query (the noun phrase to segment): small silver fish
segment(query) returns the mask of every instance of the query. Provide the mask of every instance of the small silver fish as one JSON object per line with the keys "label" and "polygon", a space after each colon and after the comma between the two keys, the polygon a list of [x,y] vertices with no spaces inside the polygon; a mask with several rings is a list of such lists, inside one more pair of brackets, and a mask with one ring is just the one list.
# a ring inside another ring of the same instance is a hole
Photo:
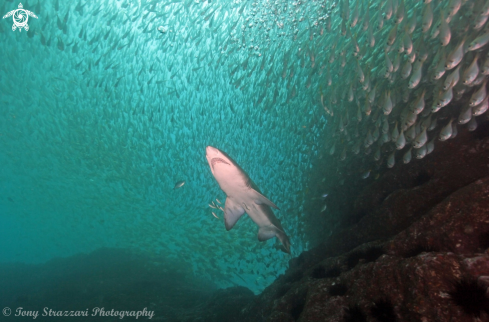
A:
{"label": "small silver fish", "polygon": [[404,154],[403,159],[403,163],[406,164],[410,162],[412,157],[412,153],[411,152],[412,148],[411,148]]}
{"label": "small silver fish", "polygon": [[396,24],[400,24],[403,20],[405,15],[405,10],[404,1],[402,0],[400,0],[400,2],[397,7],[397,10],[395,11],[396,15],[396,19],[395,22]]}
{"label": "small silver fish", "polygon": [[462,82],[464,85],[468,85],[472,83],[477,77],[479,73],[479,68],[477,63],[479,55],[477,52],[472,62],[465,70],[462,77]]}
{"label": "small silver fish", "polygon": [[411,18],[407,24],[406,27],[406,31],[410,34],[412,34],[414,31],[415,30],[417,21],[416,10],[414,10]]}
{"label": "small silver fish", "polygon": [[441,46],[446,46],[449,44],[451,37],[451,32],[448,23],[447,23],[443,13],[443,10],[441,10],[441,21],[439,29],[440,29],[439,37],[441,42]]}
{"label": "small silver fish", "polygon": [[368,96],[368,99],[369,103],[373,103],[375,99],[377,84],[376,84],[372,90],[370,92]]}
{"label": "small silver fish", "polygon": [[[376,42],[376,41],[372,28],[371,24],[368,28],[368,30],[369,42],[368,42],[370,47],[374,47]],[[381,21],[383,21],[382,19]]]}
{"label": "small silver fish", "polygon": [[405,131],[415,123],[417,119],[417,114],[413,112],[408,108],[406,108],[406,114],[404,115],[405,117],[401,120],[403,121],[401,129],[404,131]]}
{"label": "small silver fish", "polygon": [[478,116],[481,115],[487,111],[489,106],[489,96],[487,96],[479,105],[475,106],[472,108],[472,112],[474,116]]}
{"label": "small silver fish", "polygon": [[403,66],[401,70],[401,77],[402,79],[406,79],[410,76],[412,69],[412,65],[410,61],[408,60],[407,59]]}
{"label": "small silver fish", "polygon": [[405,147],[406,141],[404,134],[404,131],[401,131],[398,138],[396,142],[396,146],[397,150],[400,150]]}
{"label": "small silver fish", "polygon": [[416,150],[416,157],[417,159],[421,159],[424,158],[425,155],[426,157],[427,151],[426,145],[423,145],[423,146]]}
{"label": "small silver fish", "polygon": [[440,79],[445,73],[445,66],[446,56],[444,52],[442,56],[442,57],[437,64],[433,73],[434,74],[433,79],[436,80]]}
{"label": "small silver fish", "polygon": [[393,108],[393,104],[391,99],[390,96],[390,90],[385,93],[385,98],[383,107],[383,111],[384,115],[389,115],[391,112]]}
{"label": "small silver fish", "polygon": [[449,70],[455,67],[459,64],[462,59],[464,55],[464,49],[463,51],[465,41],[464,37],[457,46],[450,53],[447,57],[446,65],[445,66],[446,70]]}
{"label": "small silver fish", "polygon": [[391,16],[392,18],[393,10],[393,1],[391,0],[387,0],[385,3],[384,12],[384,16],[385,20],[390,20]]}
{"label": "small silver fish", "polygon": [[433,18],[433,14],[431,6],[430,2],[429,4],[428,2],[424,9],[423,13],[422,24],[422,29],[423,33],[427,32],[430,28],[432,24]]}
{"label": "small silver fish", "polygon": [[436,104],[437,105],[433,107],[432,110],[433,113],[438,111],[439,110],[443,107],[449,104],[453,98],[453,92],[452,87],[449,87],[447,91],[441,92],[439,96],[438,101]]}
{"label": "small silver fish", "polygon": [[481,10],[480,15],[483,15],[488,16],[489,14],[489,1],[486,0],[484,5]]}
{"label": "small silver fish", "polygon": [[321,213],[325,211],[327,209],[327,205],[324,205],[321,209]]}
{"label": "small silver fish", "polygon": [[434,130],[437,126],[437,119],[436,116],[434,120],[433,120],[428,128],[428,131],[430,131]]}
{"label": "small silver fish", "polygon": [[443,88],[445,91],[449,89],[447,88],[453,87],[457,84],[460,78],[460,69],[461,65],[459,64],[455,70],[449,75],[446,78],[444,82]]}
{"label": "small silver fish", "polygon": [[410,55],[412,51],[413,47],[412,38],[411,40],[410,34],[406,26],[406,30],[404,34],[403,41],[404,51],[406,55]]}
{"label": "small silver fish", "polygon": [[353,11],[352,16],[352,20],[350,24],[350,27],[353,28],[355,27],[358,21],[359,15],[359,2],[361,2],[357,0],[356,3],[356,5]]}
{"label": "small silver fish", "polygon": [[478,49],[484,46],[488,43],[489,43],[489,31],[487,31],[487,32],[479,36],[472,41],[468,47],[469,52],[470,51],[473,51]]}
{"label": "small silver fish", "polygon": [[374,154],[374,160],[376,161],[380,160],[381,156],[381,152],[380,145],[376,150],[376,152]]}
{"label": "small silver fish", "polygon": [[393,45],[396,39],[397,35],[397,31],[398,25],[394,25],[389,33],[387,42],[387,46],[389,46],[389,47]]}
{"label": "small silver fish", "polygon": [[364,179],[368,178],[370,174],[370,170],[366,171],[366,172],[362,174],[362,178]]}
{"label": "small silver fish", "polygon": [[455,138],[457,135],[458,134],[457,125],[456,123],[452,123],[452,134],[450,138],[451,139]]}
{"label": "small silver fish", "polygon": [[[365,15],[364,13],[362,28],[363,31],[367,31],[367,30],[369,26],[370,17],[369,14],[369,10],[366,10]],[[370,8],[371,2],[371,0],[367,3],[367,8]]]}
{"label": "small silver fish", "polygon": [[405,136],[406,141],[410,142],[414,140],[416,136],[416,127],[417,126],[413,125],[411,127],[406,130],[404,134]]}
{"label": "small silver fish", "polygon": [[426,149],[427,149],[426,153],[429,154],[432,152],[433,152],[434,148],[434,142],[435,138],[434,138],[426,144]]}
{"label": "small silver fish", "polygon": [[426,144],[428,137],[427,138],[426,128],[424,128],[416,137],[414,140],[413,147],[415,148],[419,148]]}
{"label": "small silver fish", "polygon": [[467,106],[469,107],[464,108],[461,112],[458,119],[458,124],[466,124],[473,118],[472,115],[472,106]]}
{"label": "small silver fish", "polygon": [[484,26],[487,21],[489,17],[489,16],[480,15],[476,17],[473,23],[473,29],[478,30],[479,30]]}
{"label": "small silver fish", "polygon": [[[398,125],[397,121],[395,125],[395,126],[391,134],[391,140],[392,142],[396,142],[399,136]],[[380,152],[380,149],[379,150]]]}
{"label": "small silver fish", "polygon": [[382,125],[382,132],[383,134],[388,133],[389,130],[389,126],[388,119],[386,116],[383,120]]}
{"label": "small silver fish", "polygon": [[475,106],[479,104],[483,101],[486,96],[486,86],[487,80],[484,80],[484,81],[480,88],[472,94],[469,104],[471,106]]}
{"label": "small silver fish", "polygon": [[395,164],[395,151],[393,151],[389,156],[387,162],[387,164],[388,168],[392,168]]}
{"label": "small silver fish", "polygon": [[416,114],[420,114],[423,110],[425,106],[425,101],[424,99],[426,91],[425,88],[422,92],[414,102],[412,106],[412,112]]}
{"label": "small silver fish", "polygon": [[384,22],[384,17],[383,19],[382,14],[378,14],[377,17],[378,18],[377,21],[377,30],[379,30],[379,31],[383,28]]}
{"label": "small silver fish", "polygon": [[416,87],[419,83],[421,79],[422,75],[422,67],[423,63],[420,61],[416,61],[415,65],[414,65],[412,74],[410,79],[409,82],[408,88],[412,89]]}
{"label": "small silver fish", "polygon": [[475,117],[472,117],[472,118],[469,122],[467,126],[468,130],[468,131],[472,131],[476,130],[477,126],[477,122]]}
{"label": "small silver fish", "polygon": [[422,128],[426,128],[428,129],[431,123],[431,118],[432,114],[430,113],[428,117],[425,118],[421,121],[420,126]]}
{"label": "small silver fish", "polygon": [[174,190],[179,188],[183,186],[185,183],[185,181],[180,181],[176,183],[174,187]]}
{"label": "small silver fish", "polygon": [[222,204],[219,199],[216,198],[216,201],[220,204]]}
{"label": "small silver fish", "polygon": [[452,135],[452,123],[453,119],[451,119],[447,125],[442,129],[439,135],[439,140],[441,141],[445,141],[451,137]]}
{"label": "small silver fish", "polygon": [[390,73],[392,73],[394,69],[392,62],[388,56],[387,52],[385,52],[384,55],[385,56],[386,70]]}
{"label": "small silver fish", "polygon": [[449,17],[453,17],[459,10],[462,4],[462,0],[450,0],[449,4],[447,8],[448,8],[448,15]]}

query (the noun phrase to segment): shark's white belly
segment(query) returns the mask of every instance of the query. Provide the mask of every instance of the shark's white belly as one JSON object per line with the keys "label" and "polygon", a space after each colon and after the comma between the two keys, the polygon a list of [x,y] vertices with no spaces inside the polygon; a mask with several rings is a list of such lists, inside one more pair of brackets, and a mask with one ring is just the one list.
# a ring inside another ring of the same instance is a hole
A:
{"label": "shark's white belly", "polygon": [[265,205],[264,206],[258,205],[250,198],[245,198],[239,201],[245,211],[255,224],[256,224],[260,227],[268,226],[272,224],[272,223],[265,212],[263,211],[262,207],[269,207]]}

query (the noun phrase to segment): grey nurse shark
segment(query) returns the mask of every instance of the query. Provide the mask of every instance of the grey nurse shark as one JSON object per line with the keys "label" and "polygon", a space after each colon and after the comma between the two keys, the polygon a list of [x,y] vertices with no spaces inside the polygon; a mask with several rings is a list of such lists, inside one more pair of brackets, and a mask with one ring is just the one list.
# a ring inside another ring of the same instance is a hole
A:
{"label": "grey nurse shark", "polygon": [[221,188],[227,196],[224,210],[225,226],[228,231],[233,227],[242,215],[246,212],[249,216],[259,227],[258,236],[258,241],[264,241],[276,236],[284,246],[282,250],[290,254],[290,241],[279,221],[275,216],[270,207],[278,209],[276,205],[259,192],[257,188],[246,173],[225,153],[214,147],[206,146],[206,157],[213,175]]}

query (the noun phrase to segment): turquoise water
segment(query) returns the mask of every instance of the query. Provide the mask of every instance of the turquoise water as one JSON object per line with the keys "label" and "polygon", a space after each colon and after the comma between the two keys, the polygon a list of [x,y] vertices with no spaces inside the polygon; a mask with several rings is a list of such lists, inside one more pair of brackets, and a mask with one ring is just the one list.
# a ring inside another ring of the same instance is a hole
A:
{"label": "turquoise water", "polygon": [[[338,176],[340,165],[350,162],[359,180],[378,178],[382,170],[423,158],[436,148],[437,141],[454,138],[460,125],[473,130],[487,109],[486,83],[489,67],[486,48],[488,1],[432,1],[396,0],[374,1],[126,1],[50,1],[24,2],[23,7],[38,17],[28,16],[28,28],[12,30],[14,18],[24,23],[26,11],[1,19],[0,34],[0,261],[35,263],[109,247],[129,249],[178,264],[190,275],[216,283],[220,287],[243,285],[258,293],[285,271],[289,260],[310,247],[304,208],[307,202],[314,204],[316,218],[328,215],[327,198],[320,185],[310,190],[309,182],[328,182],[327,173],[323,179],[311,165],[325,163]],[[211,172],[205,157],[205,147],[211,145],[227,153],[245,170],[263,193],[281,209],[274,212],[291,241],[291,256],[282,252],[275,238],[262,243],[257,240],[257,226],[245,215],[231,231],[225,231],[222,212],[208,206],[226,199]],[[18,2],[0,2],[2,14],[18,9]],[[325,227],[325,236],[332,234],[334,227]],[[184,181],[184,186],[174,189],[176,183]]]}
{"label": "turquoise water", "polygon": [[[129,248],[156,256],[179,261],[196,276],[211,280],[221,286],[244,285],[258,293],[285,270],[290,256],[277,250],[275,238],[264,243],[257,242],[257,226],[245,215],[229,233],[224,227],[224,222],[214,217],[208,204],[217,198],[223,203],[226,198],[213,177],[205,158],[205,147],[210,144],[228,153],[249,175],[265,195],[281,208],[276,214],[291,239],[293,256],[298,256],[307,246],[301,219],[307,181],[305,177],[320,138],[320,131],[326,123],[321,111],[311,105],[310,90],[305,89],[303,77],[283,80],[277,76],[283,58],[282,42],[271,42],[269,47],[261,50],[237,49],[230,33],[229,21],[242,21],[248,14],[238,12],[247,2],[236,4],[226,2],[198,3],[191,1],[170,3],[158,2],[101,1],[96,3],[54,1],[30,2],[23,5],[39,17],[28,19],[29,31],[11,31],[12,18],[1,20],[0,85],[1,90],[0,129],[0,244],[1,262],[39,262],[105,247]],[[4,13],[17,8],[17,2],[3,2],[0,7]],[[304,88],[289,98],[290,86]],[[174,190],[175,183],[185,179],[185,186]],[[170,30],[163,34],[156,29],[161,25]],[[206,21],[206,16],[216,10],[215,14]]]}

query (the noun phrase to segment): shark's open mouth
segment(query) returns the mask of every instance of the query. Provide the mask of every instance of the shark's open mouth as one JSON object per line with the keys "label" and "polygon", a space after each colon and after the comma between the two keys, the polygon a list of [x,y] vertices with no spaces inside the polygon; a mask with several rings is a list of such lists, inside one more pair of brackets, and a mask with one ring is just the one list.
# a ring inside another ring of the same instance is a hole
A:
{"label": "shark's open mouth", "polygon": [[230,165],[229,163],[224,160],[220,158],[212,158],[211,161],[211,165],[214,170],[214,165],[218,163],[223,163],[229,165]]}

